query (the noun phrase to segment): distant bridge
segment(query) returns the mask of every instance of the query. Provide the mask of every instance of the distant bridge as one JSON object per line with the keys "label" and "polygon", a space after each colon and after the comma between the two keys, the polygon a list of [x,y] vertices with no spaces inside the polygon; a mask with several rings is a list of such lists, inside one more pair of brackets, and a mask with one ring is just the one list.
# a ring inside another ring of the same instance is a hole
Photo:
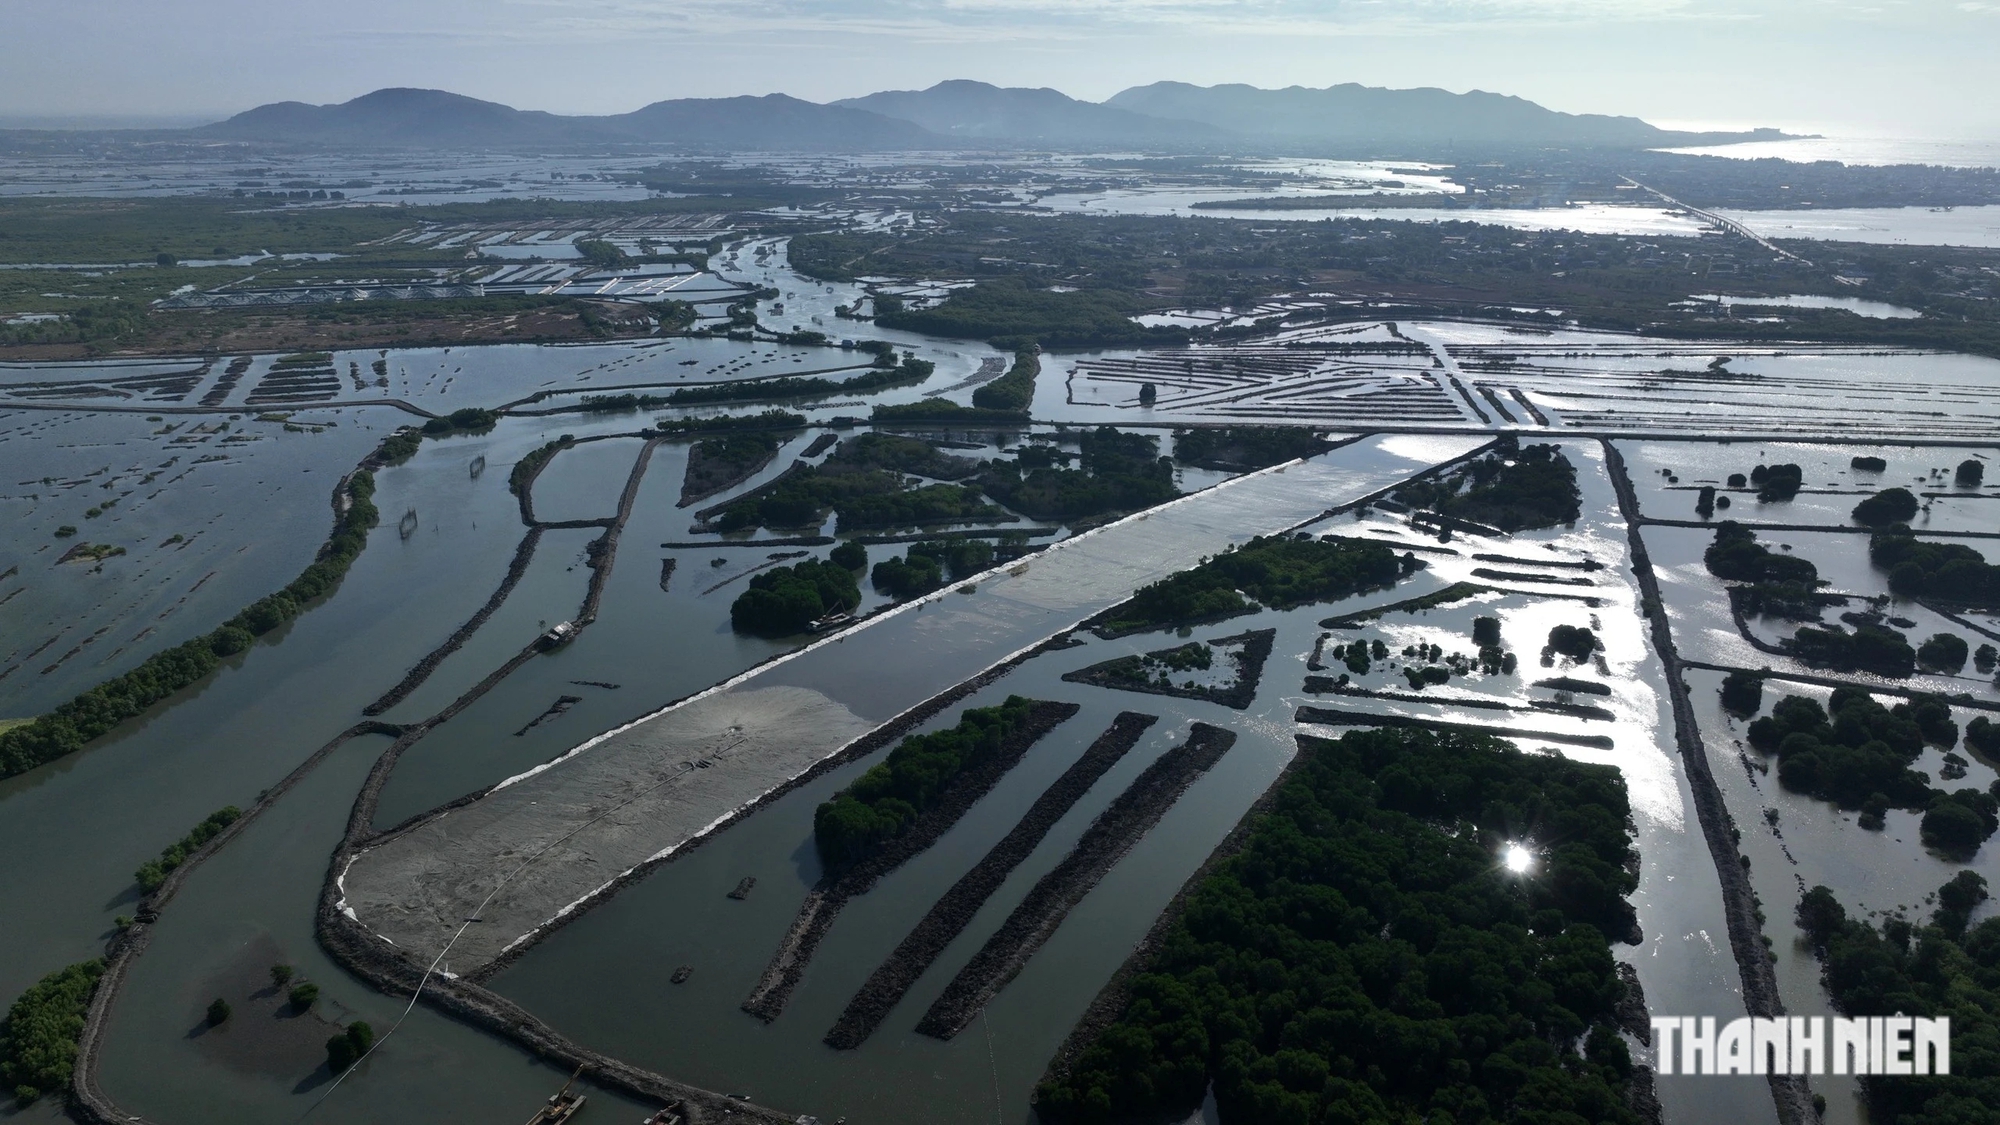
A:
{"label": "distant bridge", "polygon": [[1740,223],[1716,213],[1691,206],[1628,176],[1620,176],[1628,183],[1652,194],[1670,206],[1684,211],[1698,218],[1753,242],[1781,258],[1792,260],[1810,267],[1813,263],[1776,245]]}

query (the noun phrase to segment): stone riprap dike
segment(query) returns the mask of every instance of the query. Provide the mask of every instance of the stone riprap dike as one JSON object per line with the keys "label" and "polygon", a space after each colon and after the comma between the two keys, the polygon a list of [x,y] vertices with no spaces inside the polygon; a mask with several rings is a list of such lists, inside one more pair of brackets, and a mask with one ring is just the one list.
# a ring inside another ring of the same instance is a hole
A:
{"label": "stone riprap dike", "polygon": [[1128,596],[1131,590],[1254,536],[1283,531],[1377,494],[1437,463],[1458,458],[1484,445],[1485,437],[1364,438],[1313,458],[1252,474],[1055,545],[1033,558],[977,577],[975,594],[941,591],[585,743],[554,761],[366,842],[337,876],[338,908],[421,965],[448,949],[453,971],[475,978],[630,880],[625,877],[667,858],[831,764],[869,732],[1014,659]]}

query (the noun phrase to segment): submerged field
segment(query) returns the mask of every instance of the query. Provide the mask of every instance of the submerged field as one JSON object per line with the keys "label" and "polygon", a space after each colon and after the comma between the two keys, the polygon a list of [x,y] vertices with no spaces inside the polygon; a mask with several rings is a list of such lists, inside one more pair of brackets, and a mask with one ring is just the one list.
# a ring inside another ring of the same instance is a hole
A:
{"label": "submerged field", "polygon": [[[890,389],[689,407],[588,401],[807,375],[843,381],[871,368],[867,351],[766,338],[430,348],[10,367],[0,374],[0,498],[27,529],[0,556],[0,716],[27,718],[225,619],[296,576],[332,526],[334,486],[401,425],[442,428],[373,470],[378,523],[338,589],[165,703],[74,754],[0,784],[0,846],[45,857],[0,875],[10,899],[40,903],[0,976],[0,994],[97,952],[141,898],[129,872],[219,806],[273,802],[176,887],[104,1022],[97,1081],[124,1108],[161,1120],[302,1113],[330,1084],[314,1044],[258,1051],[193,1027],[218,993],[253,1012],[256,978],[280,959],[323,986],[320,1018],[392,1026],[425,967],[440,994],[541,1020],[542,1051],[594,1051],[760,1114],[900,1121],[1030,1120],[1030,1094],[1099,992],[1307,740],[1373,727],[1498,735],[1531,753],[1614,770],[1632,809],[1631,926],[1599,935],[1654,1011],[1831,1013],[1790,915],[1802,887],[1827,884],[1851,912],[1925,913],[1922,897],[1960,869],[1991,873],[1992,844],[1951,855],[1923,843],[1920,808],[1896,806],[1872,829],[1855,809],[1789,788],[1717,696],[1731,670],[1763,675],[1761,706],[1859,685],[1888,707],[1924,692],[1947,696],[1955,744],[1926,743],[1912,763],[1945,790],[1988,788],[1994,762],[1956,739],[2000,697],[1977,657],[1900,676],[1824,666],[1785,648],[1808,622],[1731,610],[1734,584],[1703,561],[1723,519],[1818,569],[1822,627],[1868,612],[1918,643],[1948,633],[1976,649],[2000,632],[1999,606],[1906,594],[1873,562],[1854,504],[1895,483],[1922,494],[1914,536],[1990,557],[1996,476],[1961,486],[1950,469],[1995,458],[1992,360],[1912,350],[1707,342],[1354,316],[1187,348],[1044,354],[1026,416],[931,416],[871,425],[872,408],[969,399],[1014,362],[1012,350],[834,322],[872,289],[792,273],[783,240],[751,240],[716,257],[720,276],[755,287],[764,324],[885,340],[936,367]],[[936,732],[1012,695],[1073,706],[912,853],[796,941],[830,875],[816,843],[816,809],[884,759],[904,734]],[[571,1067],[535,1059],[500,1019],[467,1025],[423,1004],[332,1097],[383,1121],[533,1109]],[[1383,546],[1400,564],[1389,583],[1292,597],[1252,580],[1183,620],[1131,617],[1133,592],[1270,534]],[[1000,870],[858,1047],[825,1042],[891,953],[967,873]],[[731,627],[737,596],[808,562],[854,573],[853,618],[771,638]],[[1504,432],[1493,465],[1550,442],[1575,472],[1574,514],[1493,527],[1522,497],[1455,502],[1485,481],[1466,466]],[[1768,1086],[1659,1079],[1666,1121],[1779,1120]],[[1036,804],[1126,712],[1157,718],[1059,803]],[[1249,436],[1184,442],[1176,426],[1299,426],[1320,437],[1303,461]],[[865,503],[946,487],[977,489],[994,511],[905,507],[860,526]],[[769,410],[749,445],[709,447],[691,422]],[[1797,494],[1768,499],[1730,474],[1797,463]],[[637,1117],[657,1107],[599,1069],[591,1095]],[[1833,1121],[1859,1121],[1851,1086],[1818,1083]],[[739,1011],[797,951],[782,1002]],[[287,774],[364,718],[391,725],[347,738],[289,783]],[[1270,647],[1254,675],[1237,678],[1250,637]],[[754,505],[755,522],[723,531],[730,505]],[[583,628],[547,649],[536,638],[565,621]]]}

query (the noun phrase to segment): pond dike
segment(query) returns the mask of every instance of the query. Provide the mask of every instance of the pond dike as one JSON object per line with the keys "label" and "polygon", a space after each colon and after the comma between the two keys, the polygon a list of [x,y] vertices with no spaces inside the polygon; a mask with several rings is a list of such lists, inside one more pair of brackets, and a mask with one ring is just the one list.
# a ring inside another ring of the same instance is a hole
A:
{"label": "pond dike", "polygon": [[948,1040],[964,1029],[1011,980],[1109,870],[1162,818],[1189,786],[1216,764],[1236,741],[1236,733],[1196,721],[1186,742],[1165,752],[1147,767],[1093,822],[1062,861],[1040,879],[987,942],[949,984],[915,1027],[920,1034]]}
{"label": "pond dike", "polygon": [[454,971],[479,981],[586,909],[812,776],[890,745],[893,728],[925,719],[1149,583],[1252,537],[1290,530],[1380,494],[1423,470],[1483,447],[1485,437],[1376,437],[1233,480],[1064,541],[1033,557],[976,576],[972,595],[946,590],[898,607],[581,744],[552,761],[385,831],[354,833],[328,875],[333,914],[365,930],[378,947],[421,967],[448,950]]}
{"label": "pond dike", "polygon": [[859,989],[825,1039],[826,1044],[843,1050],[856,1048],[871,1035],[908,990],[964,928],[1011,873],[1105,773],[1122,758],[1158,720],[1158,716],[1127,711],[1119,714],[1112,724],[1031,806],[1011,831],[938,900],[919,923]]}
{"label": "pond dike", "polygon": [[[1739,970],[1747,1015],[1772,1019],[1785,1014],[1772,962],[1763,945],[1762,914],[1735,840],[1736,829],[1712,772],[1687,689],[1683,662],[1673,642],[1669,613],[1643,539],[1640,505],[1620,452],[1611,441],[1602,442],[1607,469],[1628,529],[1631,561],[1654,646],[1664,664],[1675,735],[1701,831],[1710,851],[1720,884],[1730,947]],[[1771,1075],[1769,1079],[1777,1114],[1783,1125],[1807,1125],[1818,1120],[1807,1083],[1801,1077]]]}
{"label": "pond dike", "polygon": [[933,803],[914,819],[907,830],[849,868],[827,874],[809,894],[762,977],[742,1006],[744,1011],[768,1022],[779,1016],[824,936],[851,897],[870,892],[880,879],[934,844],[1007,774],[1039,739],[1082,709],[1075,703],[1034,701],[1024,722],[1005,736],[997,750],[972,764],[946,783]]}

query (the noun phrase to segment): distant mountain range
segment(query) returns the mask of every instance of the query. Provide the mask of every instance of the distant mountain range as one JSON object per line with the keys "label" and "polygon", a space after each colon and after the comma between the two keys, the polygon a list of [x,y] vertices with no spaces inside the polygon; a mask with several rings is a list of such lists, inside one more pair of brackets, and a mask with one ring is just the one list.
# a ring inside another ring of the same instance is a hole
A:
{"label": "distant mountain range", "polygon": [[219,138],[319,145],[430,148],[498,148],[603,143],[674,144],[744,150],[777,149],[896,150],[931,148],[947,142],[915,124],[880,114],[809,102],[783,95],[660,101],[623,115],[567,116],[524,110],[437,90],[390,87],[333,106],[286,102],[264,105],[196,130]]}
{"label": "distant mountain range", "polygon": [[1785,135],[1769,128],[1745,133],[1688,133],[1660,129],[1636,118],[1560,113],[1521,98],[1475,91],[1459,95],[1435,88],[1396,90],[1345,84],[1322,89],[1295,87],[1269,91],[1245,85],[1197,86],[1169,81],[1128,89],[1101,104],[1078,100],[1051,89],[1005,88],[957,79],[919,91],[888,91],[822,105],[782,95],[661,101],[619,116],[567,116],[519,109],[438,90],[386,88],[334,106],[287,102],[264,105],[194,131],[221,139],[337,147],[506,148],[610,144],[674,145],[733,150],[902,151],[930,149],[1111,146],[1194,151],[1236,147],[1397,155],[1411,152],[1549,146],[1644,147],[1775,139]]}

